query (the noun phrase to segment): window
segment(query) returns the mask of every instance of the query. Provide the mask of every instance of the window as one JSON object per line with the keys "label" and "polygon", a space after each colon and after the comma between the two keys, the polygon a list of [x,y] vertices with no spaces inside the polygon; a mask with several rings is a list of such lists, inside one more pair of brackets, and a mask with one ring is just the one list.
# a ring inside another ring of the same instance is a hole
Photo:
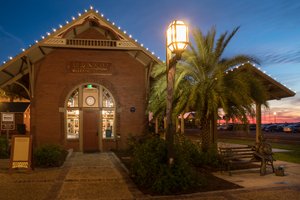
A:
{"label": "window", "polygon": [[110,93],[104,88],[102,90],[102,101],[103,103],[102,102],[103,105],[101,106],[106,107],[114,107],[114,101]]}
{"label": "window", "polygon": [[78,100],[79,102],[79,90],[77,89],[73,91],[69,98],[67,103],[67,107],[78,107],[79,103]]}

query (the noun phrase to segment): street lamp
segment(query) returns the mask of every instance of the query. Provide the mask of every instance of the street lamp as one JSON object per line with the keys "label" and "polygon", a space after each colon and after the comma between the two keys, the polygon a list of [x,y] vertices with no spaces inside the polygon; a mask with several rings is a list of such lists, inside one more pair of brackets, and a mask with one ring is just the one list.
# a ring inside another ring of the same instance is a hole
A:
{"label": "street lamp", "polygon": [[173,110],[172,106],[173,98],[174,82],[176,70],[176,65],[177,61],[181,58],[181,55],[186,48],[189,42],[188,37],[188,28],[185,23],[181,21],[175,20],[169,25],[167,30],[166,47],[166,56],[167,78],[167,91],[166,114],[166,119],[167,123],[166,134],[166,138],[168,150],[168,158],[169,164],[172,164],[174,155],[173,144],[174,138],[173,136],[174,132],[174,128],[172,124],[172,110]]}

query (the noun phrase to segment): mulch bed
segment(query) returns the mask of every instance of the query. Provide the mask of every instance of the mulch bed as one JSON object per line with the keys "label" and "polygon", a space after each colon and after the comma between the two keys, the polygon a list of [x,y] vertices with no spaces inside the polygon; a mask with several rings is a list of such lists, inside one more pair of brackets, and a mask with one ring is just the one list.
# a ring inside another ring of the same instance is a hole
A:
{"label": "mulch bed", "polygon": [[[188,191],[183,192],[177,194],[184,194],[202,192],[212,191],[233,189],[242,188],[242,187],[236,184],[227,181],[217,177],[212,174],[212,172],[218,171],[218,169],[210,168],[197,168],[197,172],[200,176],[205,178],[207,181],[205,185]],[[129,170],[131,162],[130,154],[129,154],[125,152],[114,152],[122,162]],[[232,169],[236,170],[237,169],[244,169],[255,168],[259,167],[259,165],[251,163],[250,164],[233,167]],[[156,195],[143,188],[138,188],[145,194]]]}

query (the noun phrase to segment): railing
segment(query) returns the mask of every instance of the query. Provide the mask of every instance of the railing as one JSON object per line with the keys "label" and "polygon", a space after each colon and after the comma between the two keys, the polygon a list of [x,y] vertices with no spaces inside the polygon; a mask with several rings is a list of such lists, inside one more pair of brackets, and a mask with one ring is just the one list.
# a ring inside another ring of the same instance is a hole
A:
{"label": "railing", "polygon": [[46,41],[45,40],[45,45],[50,46],[61,46],[80,47],[92,47],[97,48],[101,47],[106,48],[129,48],[136,47],[136,45],[132,42],[128,41],[112,40],[107,40],[87,39],[66,39],[52,38]]}

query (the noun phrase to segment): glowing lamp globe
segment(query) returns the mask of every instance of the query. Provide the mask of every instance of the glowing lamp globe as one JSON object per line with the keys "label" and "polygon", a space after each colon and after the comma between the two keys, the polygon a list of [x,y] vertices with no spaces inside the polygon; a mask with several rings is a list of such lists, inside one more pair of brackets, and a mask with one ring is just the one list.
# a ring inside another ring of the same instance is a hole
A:
{"label": "glowing lamp globe", "polygon": [[185,50],[187,46],[189,41],[188,38],[188,28],[186,24],[183,21],[175,20],[168,26],[167,33],[167,48],[173,53],[180,53]]}

